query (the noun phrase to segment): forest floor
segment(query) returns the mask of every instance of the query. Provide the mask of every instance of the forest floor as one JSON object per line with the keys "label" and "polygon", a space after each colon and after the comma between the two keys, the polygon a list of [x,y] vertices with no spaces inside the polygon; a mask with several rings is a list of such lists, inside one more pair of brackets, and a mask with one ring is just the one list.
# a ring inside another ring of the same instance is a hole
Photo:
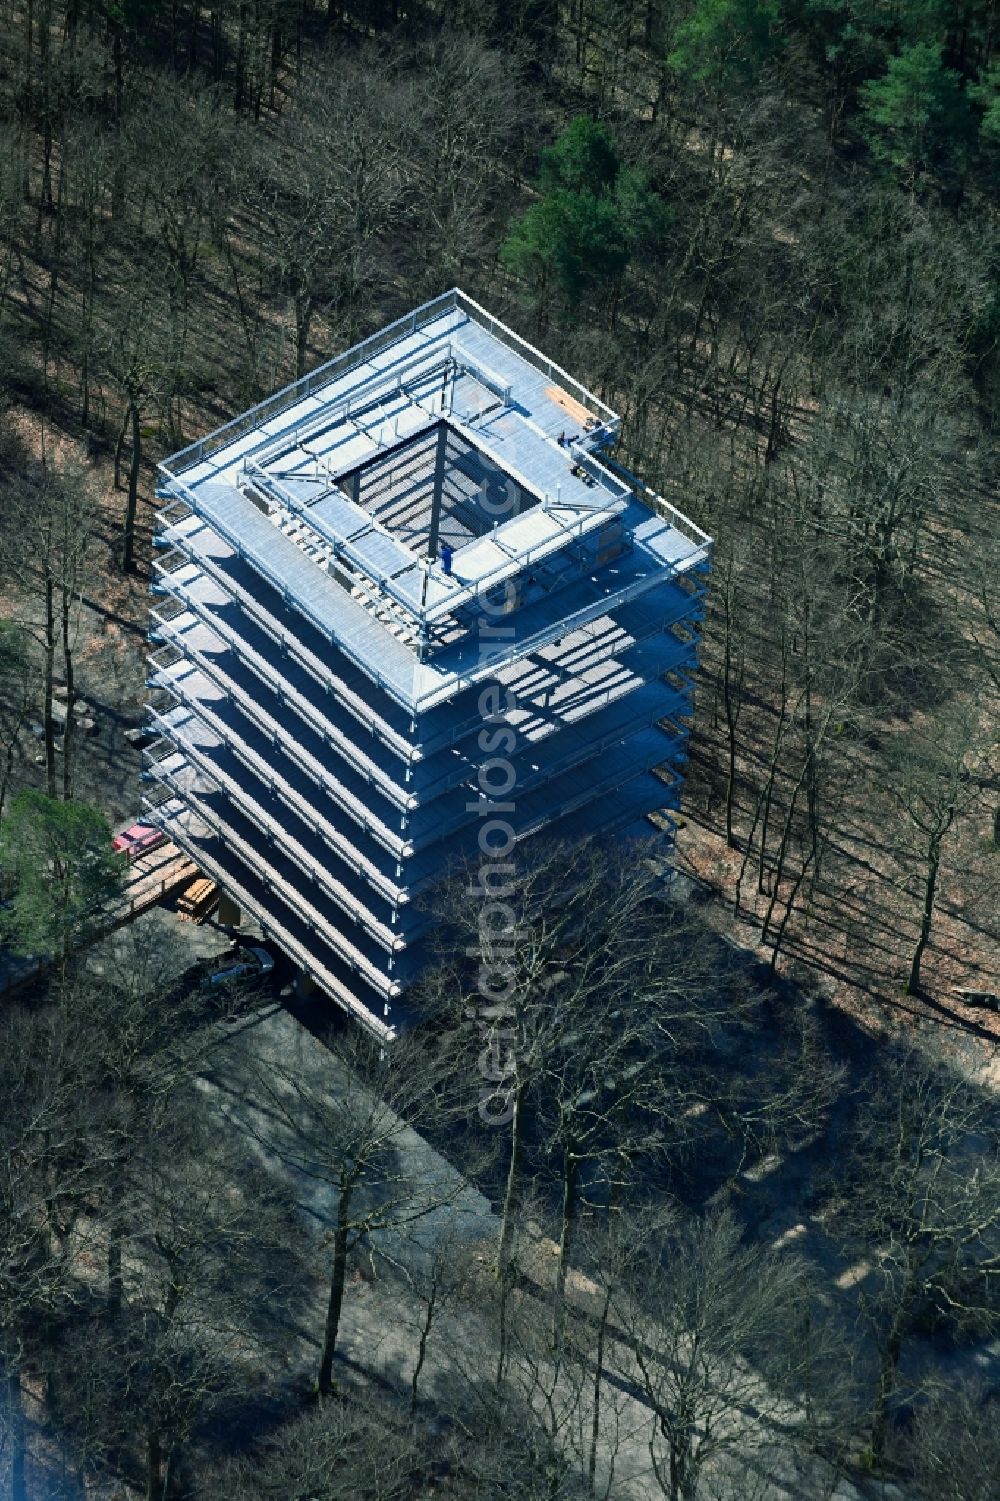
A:
{"label": "forest floor", "polygon": [[[415,1413],[429,1448],[448,1442],[440,1414],[467,1414],[495,1357],[496,1335],[489,1318],[497,1289],[492,1267],[499,1222],[488,1200],[415,1131],[404,1129],[397,1147],[406,1172],[431,1184],[443,1202],[414,1229],[376,1234],[369,1249],[352,1257],[338,1346],[336,1377],[342,1390],[385,1404],[405,1420],[424,1315],[427,1257],[446,1240],[462,1242],[466,1271],[455,1296],[448,1299],[432,1325]],[[217,1024],[203,1083],[227,1123],[284,1184],[293,1186],[314,1251],[306,1257],[313,1267],[279,1350],[249,1372],[236,1446],[258,1441],[308,1394],[316,1376],[328,1290],[328,1241],[336,1209],[336,1192],[318,1176],[290,1167],[255,1101],[252,1074],[258,1061],[287,1071],[318,1088],[355,1092],[358,1086],[317,1038],[281,1005],[266,997],[247,1013]],[[826,1296],[849,1324],[857,1324],[869,1267],[862,1250],[853,1260],[833,1243],[817,1205],[816,1184],[827,1150],[821,1138],[794,1152],[772,1156],[739,1173],[726,1192],[757,1240],[772,1246],[792,1246],[820,1272]],[[153,945],[196,985],[202,963],[225,952],[232,935],[216,923],[182,923],[171,910],[158,906],[93,948],[91,967],[128,963],[132,944]],[[661,1494],[649,1471],[648,1437],[652,1417],[637,1394],[607,1379],[603,1393],[602,1466],[614,1462],[616,1480],[638,1501]],[[840,1481],[819,1466],[770,1449],[765,1465],[781,1477],[753,1493],[755,1501],[904,1501],[896,1487],[855,1470]],[[1000,1339],[942,1351],[931,1339],[915,1339],[906,1361],[907,1380],[929,1391],[945,1377],[970,1376],[1000,1388]],[[515,1295],[518,1315],[528,1328],[544,1319],[541,1300],[555,1264],[556,1246],[535,1223],[520,1226],[522,1262],[530,1270]],[[864,1069],[864,1031],[842,1012],[830,1035],[835,1061],[850,1069]],[[573,1421],[580,1436],[589,1433],[589,1408],[568,1377],[558,1392],[567,1406],[582,1404]],[[120,1480],[100,1493],[101,1501],[133,1501],[139,1493]],[[588,1281],[575,1272],[570,1279],[571,1297],[579,1310],[587,1311]],[[211,1473],[218,1433],[195,1460],[201,1473]],[[844,1093],[853,1098],[860,1091],[848,1079]],[[41,1413],[40,1392],[28,1404]]]}
{"label": "forest floor", "polygon": [[[958,1053],[978,1041],[977,1056],[989,1059],[1000,1087],[1000,1013],[964,1003],[956,993],[960,987],[1000,992],[1000,853],[988,849],[989,811],[984,807],[963,847],[950,851],[944,896],[937,906],[930,945],[925,955],[921,994],[910,996],[902,990],[917,932],[915,896],[901,877],[888,834],[869,823],[856,825],[832,863],[834,873],[801,912],[794,913],[774,971],[811,989],[874,1033],[930,1024],[954,1036]],[[742,884],[739,914],[733,910],[744,851],[728,847],[723,830],[687,801],[676,849],[677,866],[708,886],[716,899],[703,908],[708,922],[739,945],[768,962],[772,945],[761,941],[761,931],[771,896],[766,886],[759,891],[753,866]],[[779,901],[773,923],[780,921],[783,909]]]}
{"label": "forest floor", "polygon": [[[432,1324],[416,1409],[421,1418],[467,1411],[495,1356],[496,1337],[483,1312],[495,1302],[496,1285],[492,1267],[499,1223],[487,1200],[461,1180],[450,1165],[413,1130],[403,1130],[396,1148],[409,1173],[441,1195],[442,1205],[411,1227],[374,1236],[372,1251],[353,1259],[338,1344],[338,1381],[361,1393],[374,1389],[405,1412],[426,1306],[419,1294],[426,1277],[426,1260],[445,1239],[450,1251],[459,1239],[467,1255],[467,1276]],[[208,1087],[217,1094],[220,1112],[250,1141],[267,1142],[259,1151],[270,1169],[292,1184],[305,1217],[321,1244],[335,1223],[336,1193],[319,1175],[299,1173],[283,1159],[267,1109],[254,1103],[253,1065],[260,1060],[325,1089],[332,1086],[354,1092],[358,1087],[315,1039],[282,1010],[265,1008],[232,1034],[215,1053]],[[650,1501],[661,1492],[650,1471],[649,1442],[653,1416],[634,1391],[622,1391],[609,1376],[603,1394],[604,1434],[601,1463],[636,1501]],[[785,1501],[824,1494],[831,1501],[858,1501],[868,1493],[849,1481],[820,1475],[818,1462],[803,1469],[791,1457],[770,1452],[766,1461],[782,1479],[754,1493],[755,1501]],[[788,1184],[804,1182],[800,1174],[745,1173],[745,1192],[769,1208],[768,1240],[789,1240],[808,1233],[811,1242],[826,1241],[819,1226],[803,1224],[801,1207],[786,1199]],[[318,1362],[326,1295],[321,1255],[312,1304],[315,1314],[291,1332],[281,1381],[308,1390]],[[536,1322],[545,1316],[530,1307],[555,1266],[556,1247],[536,1225],[521,1225],[524,1264],[533,1269],[518,1289],[519,1316]],[[853,1302],[861,1279],[839,1261],[828,1268],[833,1296]],[[588,1397],[575,1397],[567,1377],[553,1406],[581,1404],[571,1423],[581,1435],[589,1432]],[[580,1309],[587,1309],[587,1279],[574,1277],[570,1294]],[[774,1185],[785,1183],[779,1203]],[[894,1494],[879,1487],[880,1498]],[[1000,1345],[992,1355],[1000,1364]]]}

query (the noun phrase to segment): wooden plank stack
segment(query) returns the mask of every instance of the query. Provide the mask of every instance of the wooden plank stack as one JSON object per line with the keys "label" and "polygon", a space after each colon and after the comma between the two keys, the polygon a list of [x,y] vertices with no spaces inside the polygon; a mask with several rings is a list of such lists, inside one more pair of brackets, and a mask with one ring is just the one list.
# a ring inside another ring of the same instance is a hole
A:
{"label": "wooden plank stack", "polygon": [[218,902],[220,895],[217,883],[205,876],[199,876],[185,887],[177,899],[177,908],[180,919],[200,923],[206,918]]}

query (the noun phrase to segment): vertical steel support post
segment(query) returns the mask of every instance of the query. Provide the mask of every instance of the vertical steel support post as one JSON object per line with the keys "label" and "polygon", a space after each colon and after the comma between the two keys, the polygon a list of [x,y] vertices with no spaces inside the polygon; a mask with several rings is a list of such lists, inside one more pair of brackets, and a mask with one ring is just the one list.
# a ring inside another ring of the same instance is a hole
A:
{"label": "vertical steel support post", "polygon": [[438,542],[443,492],[444,465],[448,434],[447,426],[442,419],[438,428],[435,461],[434,484],[431,519],[428,542],[428,555],[431,560],[436,559],[438,554]]}

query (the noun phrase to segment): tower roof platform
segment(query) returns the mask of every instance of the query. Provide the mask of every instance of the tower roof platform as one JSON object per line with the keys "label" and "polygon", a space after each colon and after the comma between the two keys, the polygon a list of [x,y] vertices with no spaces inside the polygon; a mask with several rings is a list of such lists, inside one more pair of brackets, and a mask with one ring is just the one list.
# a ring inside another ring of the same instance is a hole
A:
{"label": "tower roof platform", "polygon": [[[578,625],[707,560],[711,539],[679,512],[595,455],[617,434],[619,420],[605,404],[458,290],[436,299],[161,465],[162,544],[175,546],[226,590],[250,600],[265,585],[260,603],[274,591],[405,711],[420,714],[452,698],[463,686],[495,673],[499,658],[513,661]],[[485,662],[477,622],[510,616],[502,646]],[[615,568],[600,566],[615,554]]]}

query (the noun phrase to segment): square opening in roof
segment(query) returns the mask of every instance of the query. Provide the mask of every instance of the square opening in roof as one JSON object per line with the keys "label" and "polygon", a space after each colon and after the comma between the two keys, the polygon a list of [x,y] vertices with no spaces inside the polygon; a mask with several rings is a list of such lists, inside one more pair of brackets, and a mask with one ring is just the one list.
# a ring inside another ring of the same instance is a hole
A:
{"label": "square opening in roof", "polygon": [[338,479],[338,487],[419,558],[437,557],[443,543],[455,552],[539,503],[539,498],[446,421],[440,421],[428,429],[382,451]]}

